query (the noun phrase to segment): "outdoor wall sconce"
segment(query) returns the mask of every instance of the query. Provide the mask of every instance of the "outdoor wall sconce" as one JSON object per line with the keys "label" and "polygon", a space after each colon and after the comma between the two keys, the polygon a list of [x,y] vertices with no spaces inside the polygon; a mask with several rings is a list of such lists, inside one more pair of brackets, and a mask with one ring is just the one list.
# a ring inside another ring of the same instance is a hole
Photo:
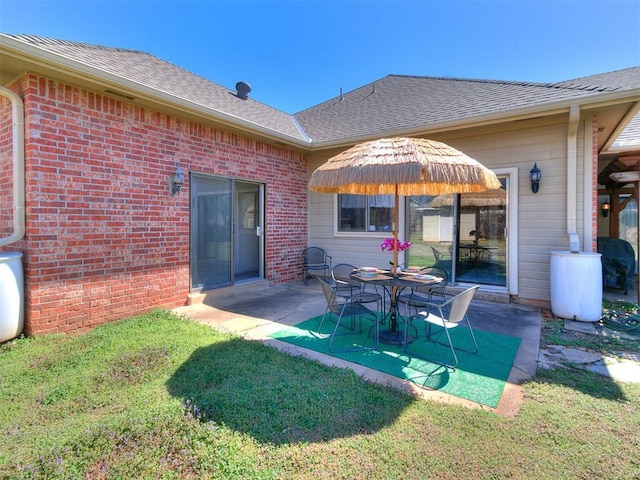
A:
{"label": "outdoor wall sconce", "polygon": [[170,177],[169,182],[169,186],[170,194],[172,197],[179,193],[185,181],[185,175],[181,167],[177,166],[175,173]]}
{"label": "outdoor wall sconce", "polygon": [[539,184],[541,179],[541,170],[537,167],[537,163],[534,163],[534,167],[530,170],[529,174],[529,178],[531,183],[531,189],[534,194],[538,192],[539,188]]}
{"label": "outdoor wall sconce", "polygon": [[601,206],[601,210],[603,217],[608,217],[611,206],[608,200],[605,200],[605,202],[603,202]]}

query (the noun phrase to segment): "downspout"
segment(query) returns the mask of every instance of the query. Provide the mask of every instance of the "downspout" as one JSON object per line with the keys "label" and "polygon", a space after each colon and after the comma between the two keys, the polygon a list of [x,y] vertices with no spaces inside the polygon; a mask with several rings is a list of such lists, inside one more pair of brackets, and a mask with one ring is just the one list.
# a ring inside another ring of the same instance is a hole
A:
{"label": "downspout", "polygon": [[594,145],[593,128],[595,119],[593,113],[583,118],[584,121],[582,129],[585,141],[583,143],[583,158],[582,167],[584,172],[583,193],[583,203],[585,206],[582,213],[584,227],[583,232],[584,239],[583,248],[583,252],[594,252],[593,238],[597,236],[597,221],[594,223],[594,213],[593,208],[587,208],[593,203],[594,185],[594,161],[597,166],[597,161],[594,157]]}
{"label": "downspout", "polygon": [[577,201],[576,197],[577,187],[577,134],[580,115],[580,105],[573,105],[570,107],[567,140],[567,232],[569,239],[570,252],[574,253],[579,252],[580,246],[579,237],[577,233],[576,221],[577,215]]}
{"label": "downspout", "polygon": [[12,105],[13,169],[13,233],[6,237],[0,239],[0,246],[7,245],[18,241],[23,238],[25,231],[25,176],[24,172],[25,164],[24,139],[24,109],[22,99],[14,92],[4,87],[0,86],[0,95],[10,98]]}

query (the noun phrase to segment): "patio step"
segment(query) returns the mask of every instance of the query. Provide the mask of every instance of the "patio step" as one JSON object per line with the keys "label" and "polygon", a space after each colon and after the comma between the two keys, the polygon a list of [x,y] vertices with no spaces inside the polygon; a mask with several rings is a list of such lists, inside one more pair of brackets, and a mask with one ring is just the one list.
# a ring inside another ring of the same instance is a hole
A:
{"label": "patio step", "polygon": [[[486,301],[497,303],[513,303],[508,293],[503,291],[499,291],[483,290],[481,285],[481,287],[475,294],[474,298],[481,300]],[[454,295],[460,293],[465,290],[468,286],[464,287],[456,286],[457,287],[447,286],[446,289],[447,294]]]}
{"label": "patio step", "polygon": [[268,280],[261,279],[263,280],[250,281],[232,286],[209,290],[197,293],[190,293],[188,296],[186,305],[192,305],[206,303],[211,300],[234,297],[235,296],[245,296],[248,294],[257,290],[267,289],[270,285]]}

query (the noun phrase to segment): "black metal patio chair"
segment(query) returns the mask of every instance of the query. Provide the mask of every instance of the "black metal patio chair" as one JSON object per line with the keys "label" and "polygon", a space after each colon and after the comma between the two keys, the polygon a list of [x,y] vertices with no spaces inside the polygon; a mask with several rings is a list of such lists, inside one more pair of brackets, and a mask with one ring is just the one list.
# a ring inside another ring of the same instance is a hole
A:
{"label": "black metal patio chair", "polygon": [[[321,278],[318,278],[327,302],[327,307],[317,330],[320,331],[327,315],[330,317],[335,317],[335,326],[330,336],[329,351],[336,353],[345,352],[353,352],[371,350],[377,350],[379,347],[379,323],[377,313],[370,310],[359,302],[341,297],[337,293],[336,288]],[[375,333],[373,346],[361,346],[337,350],[333,348],[334,339],[339,336],[360,334],[363,332],[362,325],[362,318],[365,317],[374,322]],[[347,326],[342,323],[345,319],[351,320]],[[338,332],[340,326],[345,327],[346,331]],[[356,330],[356,318],[360,321]]]}
{"label": "black metal patio chair", "polygon": [[357,301],[363,304],[376,303],[376,307],[379,311],[383,311],[383,296],[376,291],[366,291],[367,284],[351,278],[351,273],[357,268],[353,265],[345,263],[340,263],[332,267],[332,278],[338,295]]}
{"label": "black metal patio chair", "polygon": [[302,258],[303,264],[303,283],[308,286],[309,282],[309,279],[312,274],[319,273],[321,278],[326,279],[330,278],[332,268],[331,257],[323,248],[317,247],[308,247],[303,250]]}
{"label": "black metal patio chair", "polygon": [[432,266],[421,269],[419,273],[436,276],[442,278],[442,282],[433,285],[419,286],[414,287],[406,293],[401,293],[397,298],[398,302],[405,305],[407,318],[411,316],[411,308],[413,308],[413,314],[417,314],[419,309],[426,309],[428,304],[443,304],[447,299],[446,286],[448,282],[448,272],[440,267]]}

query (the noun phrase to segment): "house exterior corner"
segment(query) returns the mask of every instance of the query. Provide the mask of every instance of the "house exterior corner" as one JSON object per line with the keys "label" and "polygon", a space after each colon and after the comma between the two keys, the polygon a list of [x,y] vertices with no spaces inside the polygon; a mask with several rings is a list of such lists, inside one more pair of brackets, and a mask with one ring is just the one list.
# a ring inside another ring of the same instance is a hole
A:
{"label": "house exterior corner", "polygon": [[[193,286],[190,280],[191,227],[190,214],[190,178],[188,174],[182,192],[172,197],[169,192],[168,180],[178,165],[186,172],[225,178],[237,178],[265,185],[264,227],[264,278],[273,284],[294,281],[301,270],[300,253],[306,244],[306,160],[304,156],[284,147],[269,144],[159,110],[131,103],[116,97],[48,77],[27,74],[11,87],[23,98],[25,115],[26,234],[22,240],[2,249],[23,252],[25,287],[25,334],[56,333],[89,329],[97,325],[143,313],[154,308],[171,308],[185,304]],[[2,166],[11,164],[10,134],[2,137]],[[11,114],[10,104],[3,102],[1,116],[6,120]],[[11,204],[9,190],[3,189],[2,206]]]}

